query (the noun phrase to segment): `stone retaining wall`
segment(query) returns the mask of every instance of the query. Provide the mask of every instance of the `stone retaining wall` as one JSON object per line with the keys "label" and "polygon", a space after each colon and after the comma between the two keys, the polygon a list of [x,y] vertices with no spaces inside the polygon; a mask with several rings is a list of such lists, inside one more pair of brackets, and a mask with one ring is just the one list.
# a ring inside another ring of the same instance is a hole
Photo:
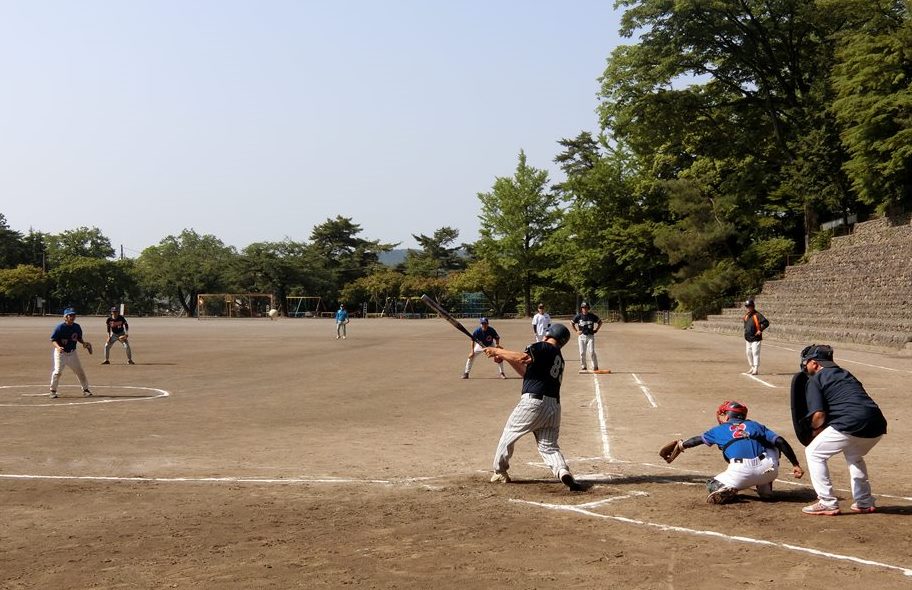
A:
{"label": "stone retaining wall", "polygon": [[[764,338],[803,342],[849,343],[860,346],[901,350],[912,355],[912,226],[908,217],[898,222],[884,218],[857,224],[851,235],[833,238],[830,249],[814,253],[806,264],[788,267],[781,279],[766,282],[761,293],[755,297],[757,308],[772,323]],[[731,308],[694,323],[695,330],[734,334],[743,334],[743,308]]]}

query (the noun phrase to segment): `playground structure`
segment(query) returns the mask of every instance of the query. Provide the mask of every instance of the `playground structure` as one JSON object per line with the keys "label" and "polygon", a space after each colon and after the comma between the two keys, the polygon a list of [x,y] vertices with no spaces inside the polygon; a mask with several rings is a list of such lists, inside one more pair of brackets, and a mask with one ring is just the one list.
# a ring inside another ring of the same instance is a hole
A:
{"label": "playground structure", "polygon": [[274,308],[274,298],[272,294],[256,293],[205,293],[197,295],[197,307],[196,314],[198,319],[233,318],[267,318],[269,310]]}

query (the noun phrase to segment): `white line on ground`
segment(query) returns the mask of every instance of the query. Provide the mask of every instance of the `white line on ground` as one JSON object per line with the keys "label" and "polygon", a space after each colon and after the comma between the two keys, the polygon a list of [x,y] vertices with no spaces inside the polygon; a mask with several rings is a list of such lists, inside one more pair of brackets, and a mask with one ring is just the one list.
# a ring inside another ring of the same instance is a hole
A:
{"label": "white line on ground", "polygon": [[602,445],[603,456],[608,460],[612,460],[607,424],[605,407],[602,398],[599,380],[597,378],[593,378],[596,398],[597,402],[599,423]]}
{"label": "white line on ground", "polygon": [[299,484],[303,483],[340,484],[356,483],[369,484],[393,484],[390,480],[328,478],[277,478],[211,477],[151,477],[87,476],[37,475],[15,474],[0,474],[0,479],[45,480],[113,481],[138,482],[159,482],[170,483],[174,482],[225,483],[258,483],[281,484]]}
{"label": "white line on ground", "polygon": [[654,408],[659,407],[654,397],[647,386],[645,384],[636,374],[632,374],[634,379],[643,393],[647,400],[652,406]]}
{"label": "white line on ground", "polygon": [[586,509],[582,506],[550,504],[520,500],[511,500],[517,502],[553,510],[576,512],[586,516],[629,524],[643,526],[669,532],[676,532],[693,535],[720,538],[728,541],[782,548],[791,551],[813,555],[818,557],[851,562],[856,564],[882,568],[899,572],[908,577],[912,577],[912,569],[905,567],[860,558],[852,556],[826,552],[806,547],[772,541],[741,536],[732,536],[714,531],[694,529],[672,525],[648,522],[619,516],[599,514]]}
{"label": "white line on ground", "polygon": [[742,373],[742,375],[744,375],[768,387],[773,388],[777,388],[777,386],[776,386],[748,373]]}
{"label": "white line on ground", "polygon": [[[147,396],[129,397],[120,397],[101,399],[90,397],[75,398],[71,401],[65,401],[66,398],[59,398],[46,403],[12,404],[0,403],[0,407],[19,407],[24,408],[59,407],[134,401],[144,401],[162,398],[171,396],[168,391],[156,388],[135,386],[105,385],[93,385],[91,389],[128,389],[154,392]],[[0,390],[9,389],[32,388],[38,387],[47,389],[48,385],[1,385]],[[81,389],[79,385],[64,385],[59,388],[72,388]],[[26,394],[22,397],[34,397],[34,394]],[[47,397],[48,393],[44,393],[43,396]]]}

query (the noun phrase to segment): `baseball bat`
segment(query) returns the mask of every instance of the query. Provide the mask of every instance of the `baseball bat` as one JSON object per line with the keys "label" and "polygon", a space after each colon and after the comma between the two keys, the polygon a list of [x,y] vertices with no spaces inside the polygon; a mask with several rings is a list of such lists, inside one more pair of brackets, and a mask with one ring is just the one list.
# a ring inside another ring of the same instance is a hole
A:
{"label": "baseball bat", "polygon": [[476,341],[471,332],[436,301],[426,294],[423,294],[420,299],[429,307],[458,330],[470,338],[470,339],[484,347],[484,344]]}

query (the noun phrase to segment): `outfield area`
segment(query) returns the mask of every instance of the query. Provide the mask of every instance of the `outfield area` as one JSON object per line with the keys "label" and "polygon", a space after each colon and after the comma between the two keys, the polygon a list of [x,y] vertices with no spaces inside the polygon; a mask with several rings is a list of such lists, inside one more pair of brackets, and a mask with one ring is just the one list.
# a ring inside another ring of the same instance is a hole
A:
{"label": "outfield area", "polygon": [[[787,460],[775,485],[778,502],[762,502],[750,491],[736,505],[706,505],[705,480],[724,468],[718,449],[693,448],[668,466],[656,454],[662,443],[699,434],[714,425],[714,409],[726,398],[748,404],[750,416],[785,436],[805,460],[791,427],[788,388],[802,344],[764,342],[760,376],[746,376],[743,339],[643,324],[607,324],[596,340],[601,367],[610,375],[579,374],[575,339],[566,347],[561,446],[578,478],[593,485],[586,493],[570,493],[543,468],[531,436],[519,441],[508,486],[489,483],[492,456],[503,426],[519,395],[520,377],[500,380],[493,363],[478,357],[469,380],[460,379],[470,342],[442,320],[352,320],[346,340],[337,340],[332,319],[208,320],[129,318],[135,366],[128,366],[120,345],[113,347],[110,366],[101,366],[105,318],[78,317],[95,354],[79,353],[96,397],[84,399],[72,371],[64,369],[60,400],[46,398],[52,360],[49,336],[58,318],[1,318],[5,344],[0,356],[0,585],[5,588],[725,588],[759,585],[774,588],[909,588],[912,584],[912,492],[908,462],[912,412],[907,402],[912,359],[836,347],[836,361],[859,377],[889,419],[889,433],[867,458],[879,512],[869,515],[849,514],[848,472],[841,457],[830,462],[845,513],[837,517],[805,516],[799,510],[815,498],[808,479],[792,480]],[[524,348],[532,333],[526,320],[492,321],[507,348]]]}

